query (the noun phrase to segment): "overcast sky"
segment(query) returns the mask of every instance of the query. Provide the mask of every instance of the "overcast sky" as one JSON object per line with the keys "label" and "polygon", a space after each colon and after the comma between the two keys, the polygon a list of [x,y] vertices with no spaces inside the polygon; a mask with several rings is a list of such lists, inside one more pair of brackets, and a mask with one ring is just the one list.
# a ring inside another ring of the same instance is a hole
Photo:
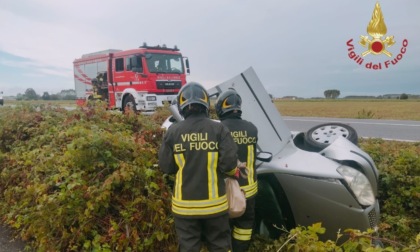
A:
{"label": "overcast sky", "polygon": [[[44,92],[57,93],[64,89],[74,89],[73,61],[83,54],[108,49],[129,49],[136,48],[146,42],[150,45],[165,44],[169,46],[177,45],[190,60],[191,74],[187,77],[187,81],[197,81],[209,88],[232,77],[252,66],[268,92],[277,97],[293,95],[303,97],[321,97],[326,89],[337,89],[341,91],[341,97],[352,95],[378,95],[394,93],[420,94],[420,0],[379,0],[387,30],[385,37],[394,36],[395,44],[386,48],[393,56],[367,54],[360,65],[349,57],[347,41],[352,40],[354,55],[360,55],[367,50],[358,43],[361,35],[368,36],[367,29],[377,0],[295,0],[291,1],[271,0],[114,0],[0,0],[0,89],[6,96],[24,92],[28,88],[34,88],[39,95]],[[399,53],[400,59],[397,64],[386,67],[384,62],[393,60]],[[366,69],[366,63],[381,64],[381,70]],[[405,49],[405,53],[401,55],[401,49]]]}

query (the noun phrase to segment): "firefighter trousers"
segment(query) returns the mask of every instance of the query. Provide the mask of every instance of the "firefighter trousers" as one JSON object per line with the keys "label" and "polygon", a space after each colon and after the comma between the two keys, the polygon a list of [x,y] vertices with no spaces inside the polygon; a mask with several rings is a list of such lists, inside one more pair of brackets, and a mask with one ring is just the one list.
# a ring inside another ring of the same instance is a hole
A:
{"label": "firefighter trousers", "polygon": [[231,236],[228,213],[221,216],[208,218],[202,218],[194,219],[188,218],[174,217],[176,231],[178,239],[179,247],[179,252],[199,252],[204,244],[210,252],[227,252],[231,251]]}
{"label": "firefighter trousers", "polygon": [[231,219],[232,233],[232,252],[242,252],[247,251],[250,245],[254,225],[255,215],[255,197],[247,198],[246,205],[246,209],[243,215],[237,218]]}

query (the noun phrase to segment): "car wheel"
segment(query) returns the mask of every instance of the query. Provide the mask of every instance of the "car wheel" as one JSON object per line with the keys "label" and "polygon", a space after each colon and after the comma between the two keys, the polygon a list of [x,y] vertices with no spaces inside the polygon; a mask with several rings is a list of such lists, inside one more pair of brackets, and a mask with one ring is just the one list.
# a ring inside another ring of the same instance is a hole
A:
{"label": "car wheel", "polygon": [[329,145],[336,139],[341,136],[347,139],[351,142],[357,145],[358,143],[358,136],[356,130],[352,127],[346,124],[340,123],[327,123],[325,124],[321,124],[316,126],[312,128],[307,131],[304,138],[305,140],[305,145],[309,150],[318,151],[322,150]]}
{"label": "car wheel", "polygon": [[127,113],[125,112],[130,111],[137,112],[135,100],[133,96],[132,95],[128,95],[124,100],[123,105],[123,113]]}

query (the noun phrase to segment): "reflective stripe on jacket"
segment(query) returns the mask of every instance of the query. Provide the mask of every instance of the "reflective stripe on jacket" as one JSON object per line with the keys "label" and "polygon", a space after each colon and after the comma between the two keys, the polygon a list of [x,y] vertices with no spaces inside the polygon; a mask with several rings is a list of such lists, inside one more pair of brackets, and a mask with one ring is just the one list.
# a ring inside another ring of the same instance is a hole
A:
{"label": "reflective stripe on jacket", "polygon": [[257,194],[258,188],[255,164],[256,146],[258,139],[258,131],[254,124],[246,120],[242,120],[240,116],[236,116],[232,114],[232,115],[222,119],[222,124],[226,125],[230,131],[233,138],[238,147],[238,159],[242,162],[246,162],[248,170],[248,179],[239,178],[238,181],[241,187],[245,192],[247,199]]}
{"label": "reflective stripe on jacket", "polygon": [[225,189],[224,177],[227,175],[233,176],[235,172],[237,163],[237,147],[230,134],[229,130],[223,125],[208,118],[203,114],[192,114],[183,121],[175,123],[169,128],[164,137],[162,145],[159,151],[159,166],[164,173],[175,174],[175,182],[172,200],[172,210],[174,215],[178,215],[183,217],[216,216],[227,212],[228,207]]}

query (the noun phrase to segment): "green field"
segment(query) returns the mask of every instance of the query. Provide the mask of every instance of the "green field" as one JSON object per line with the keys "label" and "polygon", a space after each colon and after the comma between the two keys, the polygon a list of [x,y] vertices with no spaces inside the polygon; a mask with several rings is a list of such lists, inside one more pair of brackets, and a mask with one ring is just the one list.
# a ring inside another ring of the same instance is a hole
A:
{"label": "green field", "polygon": [[339,100],[330,100],[320,99],[318,100],[276,100],[274,103],[278,110],[285,116],[321,117],[346,118],[373,119],[415,120],[420,120],[420,100]]}
{"label": "green field", "polygon": [[[389,99],[373,100],[359,100],[339,99],[335,100],[317,99],[307,99],[303,100],[275,100],[274,103],[278,110],[285,116],[319,117],[346,118],[373,119],[415,120],[420,120],[420,100],[393,100]],[[38,105],[43,104],[49,104],[55,106],[69,107],[76,106],[75,101],[39,101],[5,101],[5,106],[9,105],[26,104],[34,104]]]}
{"label": "green field", "polygon": [[22,101],[14,100],[5,100],[4,103],[5,106],[23,104],[28,104],[39,105],[44,104],[44,105],[63,106],[76,106],[76,101],[72,100],[49,100],[51,101],[39,100]]}

